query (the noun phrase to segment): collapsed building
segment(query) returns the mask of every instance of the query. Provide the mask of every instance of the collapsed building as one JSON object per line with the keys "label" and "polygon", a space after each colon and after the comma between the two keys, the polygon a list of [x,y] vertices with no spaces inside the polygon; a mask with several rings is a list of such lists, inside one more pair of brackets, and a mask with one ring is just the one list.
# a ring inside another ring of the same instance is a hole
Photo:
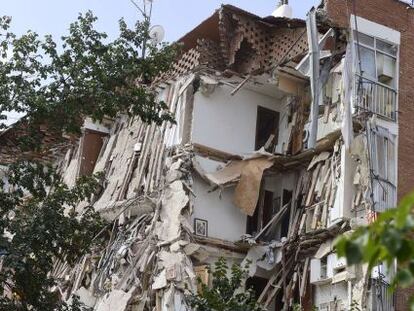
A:
{"label": "collapsed building", "polygon": [[[166,122],[160,126],[125,116],[99,123],[85,120],[82,137],[60,156],[52,157],[68,185],[73,185],[78,177],[103,171],[105,178],[103,189],[93,197],[93,205],[111,224],[111,237],[107,244],[80,259],[75,269],[62,262],[57,262],[52,273],[59,281],[61,295],[67,299],[76,293],[87,306],[99,311],[114,310],[187,310],[185,299],[187,293],[197,291],[197,276],[207,285],[212,281],[207,269],[222,256],[230,263],[250,263],[247,285],[256,291],[259,302],[269,310],[287,310],[299,304],[304,310],[350,310],[353,306],[365,310],[406,310],[406,305],[387,291],[393,271],[382,264],[370,272],[366,266],[350,266],[335,254],[334,241],[338,236],[375,220],[377,215],[396,205],[398,196],[405,192],[397,189],[401,168],[399,164],[399,115],[408,103],[400,98],[400,74],[402,44],[409,44],[400,22],[386,20],[378,3],[326,0],[316,9],[311,10],[306,21],[283,16],[260,17],[225,4],[210,17],[182,38],[184,51],[171,70],[160,77],[155,85],[159,100],[166,103],[176,123]],[[383,6],[411,14],[402,1],[382,0]],[[1,136],[3,141],[17,134],[11,129]],[[10,156],[10,150],[2,148],[2,160]],[[401,72],[407,80],[407,71]]]}

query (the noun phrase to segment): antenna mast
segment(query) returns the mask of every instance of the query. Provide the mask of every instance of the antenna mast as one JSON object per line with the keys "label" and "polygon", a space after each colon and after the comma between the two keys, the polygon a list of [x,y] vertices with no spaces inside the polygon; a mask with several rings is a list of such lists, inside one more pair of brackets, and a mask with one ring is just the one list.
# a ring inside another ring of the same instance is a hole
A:
{"label": "antenna mast", "polygon": [[[145,25],[147,27],[146,32],[149,36],[151,24],[152,9],[153,5],[153,0],[142,0],[142,8],[141,6],[137,4],[135,0],[130,0],[130,1],[138,10],[142,15],[144,19]],[[146,54],[147,43],[149,38],[145,37],[143,41],[142,52],[142,58],[145,58]]]}

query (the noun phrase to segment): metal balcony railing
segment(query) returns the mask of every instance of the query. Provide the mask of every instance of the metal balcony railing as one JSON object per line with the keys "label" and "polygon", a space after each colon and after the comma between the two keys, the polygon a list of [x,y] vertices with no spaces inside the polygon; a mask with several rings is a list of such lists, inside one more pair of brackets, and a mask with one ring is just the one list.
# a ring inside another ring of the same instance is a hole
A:
{"label": "metal balcony railing", "polygon": [[393,89],[389,87],[359,76],[357,74],[356,79],[356,105],[357,109],[364,111],[368,111],[378,115],[384,118],[392,121],[396,121],[397,97],[397,92]]}
{"label": "metal balcony railing", "polygon": [[395,208],[397,200],[397,190],[395,186],[389,182],[381,179],[382,178],[373,178],[373,187],[374,209],[377,212],[383,212],[391,208]]}
{"label": "metal balcony railing", "polygon": [[371,300],[372,305],[371,310],[380,311],[393,311],[395,306],[395,300],[394,294],[390,292],[389,288],[390,288],[389,284],[379,279],[371,279],[372,302]]}

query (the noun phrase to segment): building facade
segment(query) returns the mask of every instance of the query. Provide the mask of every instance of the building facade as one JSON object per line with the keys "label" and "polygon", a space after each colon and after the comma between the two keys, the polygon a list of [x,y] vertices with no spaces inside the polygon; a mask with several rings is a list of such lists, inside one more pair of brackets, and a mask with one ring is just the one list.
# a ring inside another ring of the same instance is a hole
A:
{"label": "building facade", "polygon": [[[229,5],[224,5],[181,39],[184,49],[171,71],[164,74],[154,85],[160,100],[166,103],[176,122],[157,125],[124,116],[99,123],[85,120],[82,137],[55,161],[68,185],[73,185],[78,176],[104,172],[102,191],[93,197],[93,207],[114,225],[108,244],[81,258],[75,270],[63,262],[57,262],[53,273],[60,282],[59,290],[66,300],[76,293],[86,305],[98,310],[187,310],[186,294],[197,291],[197,277],[207,284],[212,281],[207,269],[222,256],[230,263],[243,264],[250,262],[247,284],[255,289],[259,301],[269,310],[288,310],[299,305],[305,310],[407,310],[410,291],[399,291],[394,295],[387,291],[395,267],[378,266],[371,270],[364,266],[350,266],[335,254],[334,241],[338,236],[375,220],[378,214],[395,207],[398,199],[410,191],[414,182],[411,146],[412,121],[410,75],[414,67],[412,27],[414,13],[408,3],[394,0],[364,1],[325,0],[318,8],[310,11],[306,21],[283,16],[259,17]],[[7,157],[9,152],[3,150],[2,157]]]}

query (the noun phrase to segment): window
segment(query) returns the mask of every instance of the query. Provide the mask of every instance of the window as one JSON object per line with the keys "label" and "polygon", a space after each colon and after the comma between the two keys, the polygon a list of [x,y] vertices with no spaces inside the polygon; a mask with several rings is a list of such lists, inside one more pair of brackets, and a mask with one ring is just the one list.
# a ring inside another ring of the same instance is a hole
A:
{"label": "window", "polygon": [[381,212],[387,209],[395,207],[396,203],[396,155],[395,136],[390,133],[387,129],[378,126],[370,129],[370,136],[371,158],[373,177],[374,210],[378,212]]}
{"label": "window", "polygon": [[252,277],[251,277],[246,280],[246,289],[252,289],[255,294],[256,299],[258,299],[263,292],[266,287],[268,280],[264,278],[256,276]]}
{"label": "window", "polygon": [[81,154],[79,172],[79,176],[88,176],[92,174],[94,170],[96,162],[101,151],[103,144],[103,140],[108,134],[89,130],[85,130],[85,132],[82,138],[81,145]]}
{"label": "window", "polygon": [[397,64],[398,46],[365,34],[354,31],[353,38],[355,51],[354,55],[356,76],[356,87],[358,98],[357,107],[370,111],[388,119],[396,121],[397,81]]}
{"label": "window", "polygon": [[[290,217],[290,213],[288,212],[286,213],[285,213],[282,219],[281,226],[281,230],[280,237],[288,237],[289,231]],[[283,191],[283,202],[282,206],[284,206],[290,202],[291,202],[293,194],[293,192],[285,189]]]}
{"label": "window", "polygon": [[264,146],[267,151],[273,152],[278,140],[279,113],[275,111],[259,106],[258,105],[257,114],[256,133],[255,150],[258,150]]}
{"label": "window", "polygon": [[273,192],[267,191],[265,190],[259,199],[258,205],[253,216],[249,217],[247,223],[247,233],[254,236],[262,230],[264,226],[265,226],[269,223],[273,216],[274,212],[273,196]]}

